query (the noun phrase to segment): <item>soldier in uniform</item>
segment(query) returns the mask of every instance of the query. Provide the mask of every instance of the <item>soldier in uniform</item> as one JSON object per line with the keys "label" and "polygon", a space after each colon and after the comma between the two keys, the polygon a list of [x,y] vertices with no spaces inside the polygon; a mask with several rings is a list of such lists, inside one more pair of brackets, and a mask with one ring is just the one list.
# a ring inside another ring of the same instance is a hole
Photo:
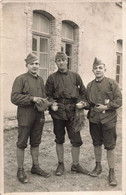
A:
{"label": "soldier in uniform", "polygon": [[28,179],[25,173],[24,168],[24,155],[25,149],[27,146],[28,138],[30,138],[30,142],[31,148],[30,148],[32,159],[33,167],[32,165],[31,172],[32,174],[36,174],[40,175],[44,177],[49,177],[49,173],[46,172],[41,169],[39,165],[39,144],[41,143],[41,139],[44,122],[45,121],[44,116],[44,111],[47,107],[48,106],[48,102],[46,98],[46,96],[44,84],[42,77],[38,76],[39,62],[37,56],[31,53],[30,53],[25,60],[27,69],[28,69],[27,73],[22,74],[18,76],[15,80],[13,84],[11,96],[11,102],[17,106],[18,106],[17,112],[18,128],[17,152],[17,161],[18,167],[17,174],[18,180],[22,183],[27,183]]}
{"label": "soldier in uniform", "polygon": [[90,107],[88,115],[89,120],[90,132],[93,142],[94,150],[96,165],[93,171],[91,173],[90,171],[90,176],[94,176],[95,177],[99,175],[102,171],[101,159],[102,153],[102,149],[101,147],[104,143],[104,147],[107,151],[107,160],[109,168],[109,173],[108,177],[109,183],[112,186],[116,186],[117,182],[115,177],[114,164],[114,154],[116,143],[116,136],[117,138],[116,131],[117,114],[116,110],[122,105],[122,97],[121,92],[117,83],[112,79],[104,76],[106,69],[105,65],[102,61],[97,58],[95,58],[93,65],[93,72],[95,76],[95,79],[88,84],[87,89],[88,97],[88,101],[90,105]]}
{"label": "soldier in uniform", "polygon": [[80,131],[75,132],[74,129],[72,121],[75,116],[76,107],[76,103],[79,102],[81,103],[83,107],[87,106],[87,95],[85,87],[83,84],[82,80],[79,75],[75,72],[69,71],[68,68],[68,58],[66,54],[62,52],[58,52],[55,57],[55,61],[57,65],[58,69],[57,71],[49,76],[46,83],[46,90],[48,99],[56,104],[57,104],[58,108],[57,110],[52,107],[51,107],[49,111],[53,120],[54,132],[55,135],[56,149],[58,161],[58,165],[56,170],[55,173],[57,176],[61,176],[64,172],[65,168],[64,167],[64,145],[63,145],[65,141],[65,128],[66,128],[72,147],[71,151],[72,155],[73,163],[71,168],[71,172],[76,173],[88,174],[88,172],[85,168],[84,170],[79,163],[80,146],[82,145],[82,141],[80,133]]}

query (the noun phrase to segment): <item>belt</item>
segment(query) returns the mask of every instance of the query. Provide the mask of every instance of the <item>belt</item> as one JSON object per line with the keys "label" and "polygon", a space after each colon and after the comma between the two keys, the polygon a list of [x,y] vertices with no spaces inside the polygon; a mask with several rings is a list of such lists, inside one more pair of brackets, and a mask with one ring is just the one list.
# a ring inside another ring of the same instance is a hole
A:
{"label": "belt", "polygon": [[72,103],[76,103],[76,99],[71,99],[63,98],[61,99],[56,99],[56,102],[59,103],[68,104]]}

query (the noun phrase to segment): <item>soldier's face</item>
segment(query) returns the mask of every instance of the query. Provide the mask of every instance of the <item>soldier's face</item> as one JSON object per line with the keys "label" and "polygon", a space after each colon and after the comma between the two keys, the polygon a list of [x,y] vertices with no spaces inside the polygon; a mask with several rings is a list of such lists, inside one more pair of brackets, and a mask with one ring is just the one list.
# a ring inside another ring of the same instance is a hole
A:
{"label": "soldier's face", "polygon": [[27,64],[28,72],[32,73],[33,74],[37,74],[37,73],[39,69],[39,64],[38,60],[35,61],[29,64]]}
{"label": "soldier's face", "polygon": [[102,65],[98,65],[94,68],[93,69],[94,74],[96,78],[102,78],[104,76],[106,69],[105,70],[105,65],[101,64]]}
{"label": "soldier's face", "polygon": [[56,61],[57,66],[59,70],[60,71],[62,72],[66,72],[68,68],[67,67],[67,63],[68,63],[67,59],[63,58],[58,58]]}

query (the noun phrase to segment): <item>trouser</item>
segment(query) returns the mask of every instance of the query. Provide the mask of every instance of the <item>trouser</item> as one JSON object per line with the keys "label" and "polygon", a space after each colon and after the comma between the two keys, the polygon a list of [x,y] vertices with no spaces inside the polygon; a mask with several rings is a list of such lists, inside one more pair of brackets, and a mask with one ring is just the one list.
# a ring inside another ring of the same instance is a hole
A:
{"label": "trouser", "polygon": [[103,144],[104,144],[105,149],[110,150],[114,149],[115,148],[117,136],[116,131],[116,123],[115,119],[113,120],[112,120],[104,124],[100,123],[91,123],[91,121],[89,125],[90,127],[90,133],[93,141],[93,145],[95,146],[99,146]]}

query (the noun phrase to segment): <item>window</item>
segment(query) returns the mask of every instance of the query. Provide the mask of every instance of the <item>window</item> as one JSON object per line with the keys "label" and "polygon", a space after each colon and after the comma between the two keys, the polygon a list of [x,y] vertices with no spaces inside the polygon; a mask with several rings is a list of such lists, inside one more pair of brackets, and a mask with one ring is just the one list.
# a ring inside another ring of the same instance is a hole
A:
{"label": "window", "polygon": [[41,33],[45,33],[49,34],[49,33],[50,29],[49,31],[50,23],[50,22],[48,18],[41,14],[37,13],[33,13],[33,30]]}
{"label": "window", "polygon": [[69,24],[63,22],[62,25],[62,36],[61,51],[62,51],[66,53],[68,57],[68,69],[72,69],[73,52],[73,47],[74,39],[73,41],[74,32],[74,28]]}
{"label": "window", "polygon": [[68,40],[73,40],[73,27],[66,23],[62,23],[62,37],[65,38],[70,39]]}
{"label": "window", "polygon": [[67,42],[62,42],[61,51],[67,54],[68,58],[68,69],[71,69],[72,67],[72,44],[66,43]]}
{"label": "window", "polygon": [[121,87],[122,83],[122,40],[117,40],[117,45],[116,60],[116,80],[120,87]]}
{"label": "window", "polygon": [[122,69],[121,64],[122,54],[118,53],[117,54],[116,68],[116,80],[120,85],[121,79],[121,67]]}
{"label": "window", "polygon": [[32,52],[38,56],[40,64],[39,75],[46,81],[48,75],[49,63],[49,48],[50,30],[50,20],[46,17],[39,13],[33,13],[33,29],[32,46]]}

